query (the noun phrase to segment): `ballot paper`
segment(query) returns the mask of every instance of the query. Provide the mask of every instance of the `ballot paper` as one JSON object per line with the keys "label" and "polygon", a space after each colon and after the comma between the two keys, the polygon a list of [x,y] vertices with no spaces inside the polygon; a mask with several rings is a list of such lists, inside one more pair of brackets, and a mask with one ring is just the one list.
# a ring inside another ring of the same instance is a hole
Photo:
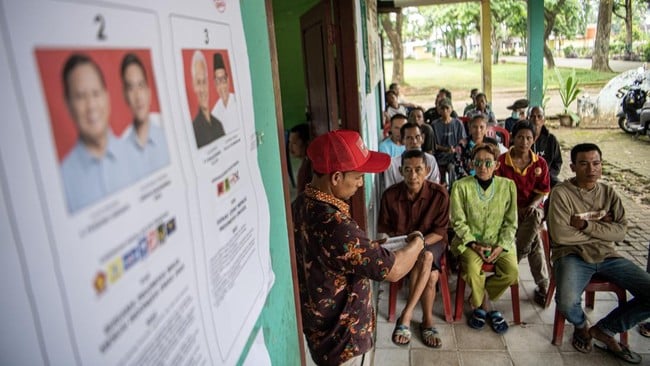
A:
{"label": "ballot paper", "polygon": [[407,235],[401,235],[403,236],[389,237],[385,243],[381,244],[384,248],[389,250],[391,251],[395,251],[402,248],[406,246],[407,243],[406,238],[407,240]]}

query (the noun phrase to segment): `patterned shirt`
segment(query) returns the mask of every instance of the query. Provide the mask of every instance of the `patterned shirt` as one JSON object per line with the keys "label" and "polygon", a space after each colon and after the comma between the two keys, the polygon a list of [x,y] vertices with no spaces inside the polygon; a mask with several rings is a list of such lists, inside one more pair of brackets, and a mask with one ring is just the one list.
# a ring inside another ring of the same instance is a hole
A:
{"label": "patterned shirt", "polygon": [[300,194],[292,204],[295,246],[303,327],[312,357],[318,365],[338,365],[355,356],[363,354],[372,348],[372,338],[375,328],[375,317],[371,292],[371,280],[383,281],[391,269],[395,260],[394,254],[369,239],[350,215],[348,204],[308,184],[304,192]]}
{"label": "patterned shirt", "polygon": [[510,253],[516,253],[514,242],[515,234],[518,228],[515,184],[512,180],[500,177],[494,177],[490,186],[483,190],[475,177],[469,176],[454,182],[451,193],[451,224],[456,234],[452,240],[451,249],[454,254],[458,255],[467,249],[466,245],[474,240],[494,247],[499,246]]}

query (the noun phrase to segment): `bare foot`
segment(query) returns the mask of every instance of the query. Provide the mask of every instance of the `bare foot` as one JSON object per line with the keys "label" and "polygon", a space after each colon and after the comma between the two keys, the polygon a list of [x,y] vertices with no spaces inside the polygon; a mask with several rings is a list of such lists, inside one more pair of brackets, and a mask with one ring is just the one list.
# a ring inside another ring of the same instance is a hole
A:
{"label": "bare foot", "polygon": [[607,347],[609,349],[616,353],[621,352],[622,348],[618,342],[614,337],[608,335],[595,325],[589,329],[589,335],[595,339],[605,344]]}

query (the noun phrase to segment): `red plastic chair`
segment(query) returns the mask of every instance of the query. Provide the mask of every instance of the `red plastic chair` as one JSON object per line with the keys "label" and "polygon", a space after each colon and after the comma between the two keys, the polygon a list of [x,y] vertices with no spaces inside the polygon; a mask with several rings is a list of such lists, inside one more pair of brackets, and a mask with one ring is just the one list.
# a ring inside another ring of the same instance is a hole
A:
{"label": "red plastic chair", "polygon": [[[439,288],[439,292],[442,298],[445,318],[446,322],[451,323],[453,320],[451,300],[451,296],[449,291],[448,278],[448,270],[446,257],[446,253],[442,255],[440,262],[441,268],[438,282]],[[389,292],[389,301],[388,322],[394,322],[395,320],[396,305],[397,295],[403,284],[404,279],[398,280],[400,281],[390,283]]]}
{"label": "red plastic chair", "polygon": [[501,137],[501,141],[503,145],[507,148],[511,147],[510,146],[510,134],[508,130],[503,127],[497,126],[489,126],[486,135],[493,138],[497,138],[497,134]]}
{"label": "red plastic chair", "polygon": [[[585,306],[591,309],[594,309],[595,297],[595,291],[603,291],[614,292],[617,296],[620,305],[627,303],[626,290],[613,283],[601,278],[594,276],[587,285],[585,289]],[[556,306],[553,328],[553,335],[552,344],[559,346],[562,344],[564,327],[566,320]],[[550,306],[556,286],[556,282],[553,274],[552,267],[549,271],[549,289],[548,287],[545,307]],[[550,237],[547,230],[543,229],[541,235],[545,254],[548,265],[551,266],[550,251]],[[620,335],[620,342],[624,345],[628,345],[628,333],[623,331]]]}
{"label": "red plastic chair", "polygon": [[[465,286],[466,284],[462,277],[462,267],[458,274],[455,304],[455,321],[460,321],[462,317],[463,313],[464,298]],[[519,291],[518,282],[510,286],[511,292],[511,298],[514,321],[515,324],[521,324],[520,313],[520,308]],[[483,263],[482,269],[484,272],[495,273],[495,265],[493,264]]]}

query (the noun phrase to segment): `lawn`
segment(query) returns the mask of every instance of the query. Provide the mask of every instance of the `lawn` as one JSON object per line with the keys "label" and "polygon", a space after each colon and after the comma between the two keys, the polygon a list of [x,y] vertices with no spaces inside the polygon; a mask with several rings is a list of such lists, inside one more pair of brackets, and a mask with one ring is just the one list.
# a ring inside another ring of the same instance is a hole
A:
{"label": "lawn", "polygon": [[[469,90],[475,87],[481,88],[481,64],[472,60],[466,61],[442,58],[439,64],[433,59],[415,60],[405,60],[405,84],[416,90],[430,95],[436,90],[443,87],[448,88],[453,85],[453,89]],[[526,90],[526,65],[521,63],[505,63],[492,66],[493,91],[508,91]],[[602,73],[584,69],[574,69],[581,86],[603,87],[617,73]],[[557,89],[557,82],[555,72],[545,69],[545,80],[548,84],[548,89]],[[392,76],[392,61],[385,61],[385,72],[387,79]],[[564,77],[571,74],[572,68],[558,68]]]}

